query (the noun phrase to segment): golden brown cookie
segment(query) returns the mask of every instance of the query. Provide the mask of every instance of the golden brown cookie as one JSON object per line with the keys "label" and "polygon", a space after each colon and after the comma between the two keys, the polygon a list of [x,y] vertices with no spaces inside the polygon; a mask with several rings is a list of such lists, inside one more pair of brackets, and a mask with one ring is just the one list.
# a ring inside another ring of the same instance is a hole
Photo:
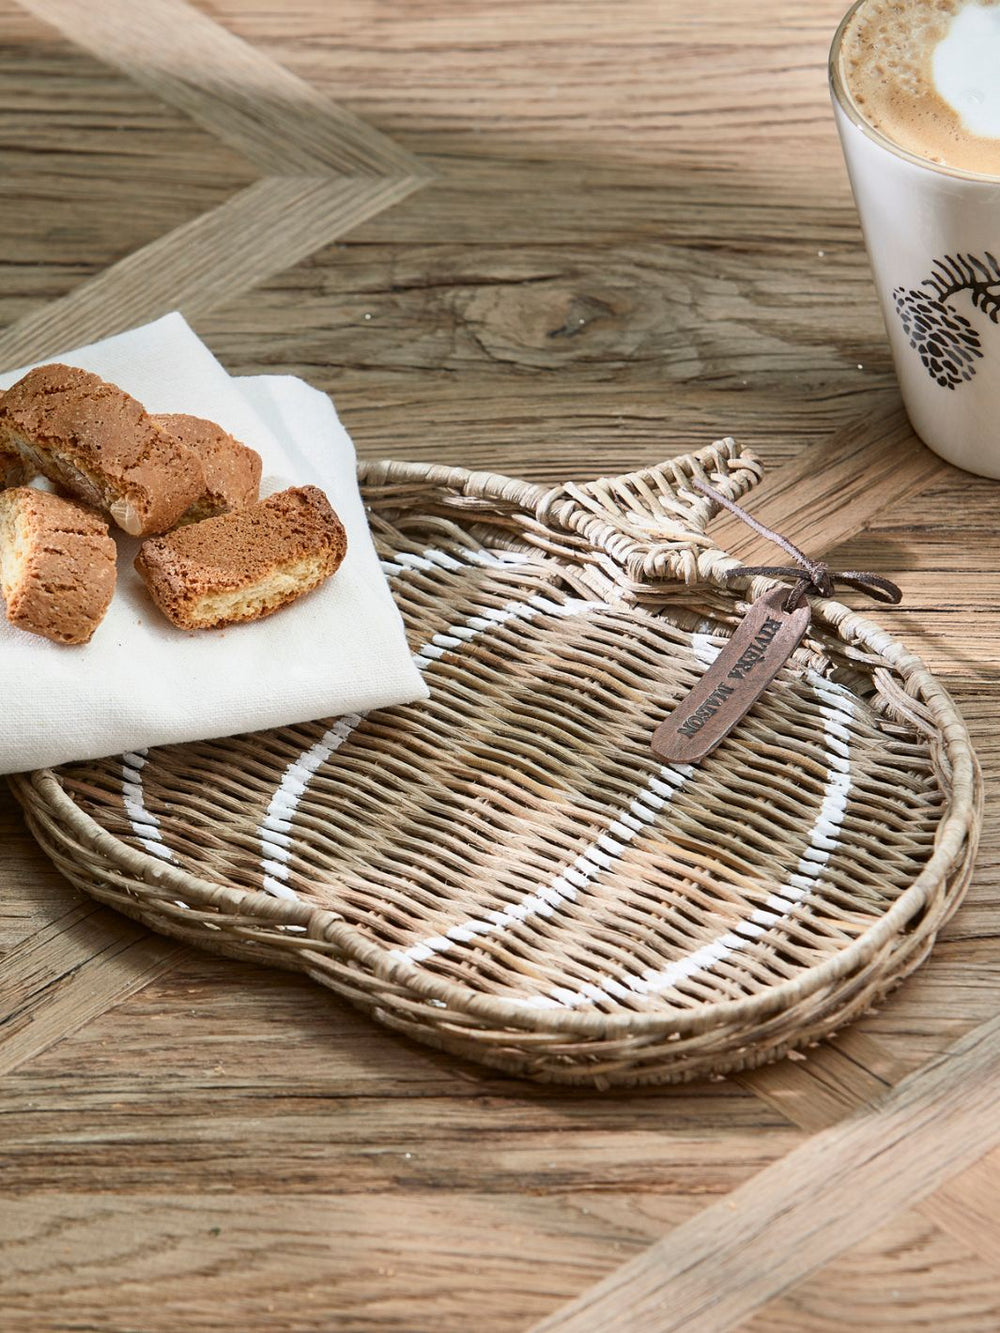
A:
{"label": "golden brown cookie", "polygon": [[0,448],[16,451],[31,468],[57,482],[86,503],[107,512],[119,527],[134,536],[168,531],[205,490],[204,473],[197,454],[154,422],[136,399],[93,374],[65,365],[51,364],[34,369],[3,394],[0,404]]}
{"label": "golden brown cookie", "polygon": [[345,530],[320,489],[309,486],[286,490],[248,507],[183,527],[167,535],[144,542],[135,564],[158,608],[179,628],[200,629],[261,619],[317,587],[335,572],[346,554]]}
{"label": "golden brown cookie", "polygon": [[101,515],[77,503],[27,486],[0,491],[0,585],[9,621],[17,627],[63,644],[82,644],[90,640],[110,604],[116,581],[116,546]]}

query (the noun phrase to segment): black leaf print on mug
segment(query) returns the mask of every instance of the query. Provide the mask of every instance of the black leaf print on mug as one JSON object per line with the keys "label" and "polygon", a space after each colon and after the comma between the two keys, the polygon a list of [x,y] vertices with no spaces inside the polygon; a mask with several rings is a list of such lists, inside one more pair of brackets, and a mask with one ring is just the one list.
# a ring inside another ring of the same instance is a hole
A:
{"label": "black leaf print on mug", "polygon": [[949,302],[949,298],[967,292],[973,306],[995,324],[1000,323],[1000,263],[987,251],[983,257],[967,254],[948,255],[934,261],[931,276],[920,285],[926,290],[896,288],[893,293],[896,310],[911,345],[918,353],[929,374],[940,386],[953,390],[976,375],[975,361],[983,357],[980,336],[972,324]]}

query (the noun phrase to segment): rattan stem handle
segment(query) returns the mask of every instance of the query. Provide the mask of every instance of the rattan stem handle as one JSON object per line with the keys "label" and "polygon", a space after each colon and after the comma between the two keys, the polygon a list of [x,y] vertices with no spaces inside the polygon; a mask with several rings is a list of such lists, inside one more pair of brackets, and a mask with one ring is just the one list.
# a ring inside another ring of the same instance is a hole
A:
{"label": "rattan stem handle", "polygon": [[651,584],[679,578],[690,584],[699,580],[698,555],[715,547],[706,534],[707,525],[720,508],[717,502],[697,490],[695,481],[708,481],[719,493],[734,500],[747,493],[761,476],[762,467],[754,455],[727,437],[696,453],[684,455],[651,468],[583,484],[568,483],[545,494],[535,516],[553,532],[573,533],[589,545],[605,551],[618,571],[617,579],[624,591],[637,596]]}
{"label": "rattan stem handle", "polygon": [[747,493],[760,477],[763,469],[754,455],[726,437],[697,452],[683,455],[646,469],[586,483],[567,482],[553,489],[497,474],[387,460],[357,464],[361,489],[378,495],[381,507],[396,496],[401,510],[418,506],[433,512],[482,513],[484,519],[504,518],[530,541],[551,553],[578,556],[583,547],[606,553],[602,571],[626,596],[635,597],[665,581],[700,582],[699,556],[714,549],[705,529],[720,505],[696,489],[695,480],[707,481],[719,492],[734,501]]}

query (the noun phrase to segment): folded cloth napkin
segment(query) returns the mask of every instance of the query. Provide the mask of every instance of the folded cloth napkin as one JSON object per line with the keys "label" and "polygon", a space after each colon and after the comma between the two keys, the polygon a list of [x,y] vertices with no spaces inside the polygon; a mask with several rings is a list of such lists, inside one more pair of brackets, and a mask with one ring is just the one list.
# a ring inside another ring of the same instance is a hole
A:
{"label": "folded cloth napkin", "polygon": [[[354,448],[327,395],[290,376],[231,377],[176,312],[136,330],[49,359],[92,371],[134,395],[152,413],[182,412],[211,419],[260,453],[263,463],[262,496],[292,485],[315,484],[324,490],[346,529],[349,549],[340,569],[325,585],[271,617],[255,623],[207,631],[184,632],[172,626],[153,605],[132,563],[140,543],[112,528],[119,545],[118,584],[111,606],[89,645],[68,648],[14,628],[0,615],[0,774],[141,749],[152,745],[201,739],[373,709],[426,697],[427,690],[406,645],[402,621],[378,562],[357,487]],[[0,376],[0,388],[7,388],[31,367]]]}

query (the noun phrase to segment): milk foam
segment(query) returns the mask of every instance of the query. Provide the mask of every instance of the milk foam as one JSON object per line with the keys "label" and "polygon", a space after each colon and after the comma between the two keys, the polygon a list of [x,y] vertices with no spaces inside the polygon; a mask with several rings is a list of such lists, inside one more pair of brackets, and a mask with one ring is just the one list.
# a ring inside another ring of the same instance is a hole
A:
{"label": "milk foam", "polygon": [[837,72],[862,118],[903,149],[932,162],[982,174],[1000,177],[1000,0],[866,0],[846,20],[837,59]]}
{"label": "milk foam", "polygon": [[983,137],[1000,138],[1000,8],[970,3],[952,19],[945,37],[935,47],[932,57],[932,75],[936,92],[959,116],[970,133]]}

